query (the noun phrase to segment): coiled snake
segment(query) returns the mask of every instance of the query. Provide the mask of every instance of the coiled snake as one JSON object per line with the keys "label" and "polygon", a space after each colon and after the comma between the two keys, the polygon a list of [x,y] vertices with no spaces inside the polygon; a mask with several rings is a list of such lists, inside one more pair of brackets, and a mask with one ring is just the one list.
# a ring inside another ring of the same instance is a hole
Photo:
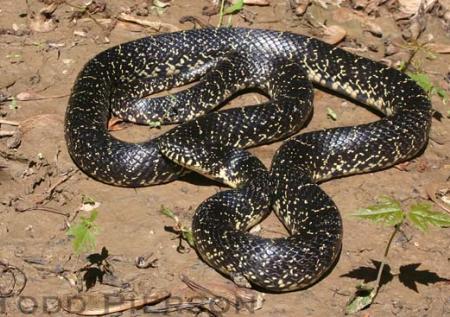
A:
{"label": "coiled snake", "polygon": [[[381,169],[411,158],[423,148],[427,141],[431,120],[431,105],[425,93],[403,73],[367,59],[356,56],[312,38],[292,33],[236,28],[212,28],[164,34],[141,39],[113,47],[101,53],[88,62],[77,78],[70,98],[65,121],[65,133],[69,151],[74,161],[84,172],[105,183],[133,187],[168,182],[183,174],[186,168],[230,185],[233,189],[217,193],[199,206],[194,216],[192,227],[197,250],[203,259],[216,269],[230,276],[238,283],[251,284],[273,291],[286,291],[305,287],[315,282],[332,266],[341,249],[342,223],[337,207],[316,183],[330,178]],[[310,114],[313,95],[310,81],[372,107],[385,115],[380,120],[367,124],[306,133],[290,138],[276,153],[270,171],[244,148],[284,138],[298,132]],[[129,143],[118,140],[109,134],[107,124],[111,112],[126,120],[139,123],[158,120],[163,123],[185,122],[158,138],[142,143]],[[246,88],[258,89],[270,98],[265,104],[208,113],[235,93]],[[290,233],[288,237],[270,239],[250,234],[246,231],[266,216],[272,207]],[[197,85],[173,95],[149,99],[144,96],[197,80]]]}

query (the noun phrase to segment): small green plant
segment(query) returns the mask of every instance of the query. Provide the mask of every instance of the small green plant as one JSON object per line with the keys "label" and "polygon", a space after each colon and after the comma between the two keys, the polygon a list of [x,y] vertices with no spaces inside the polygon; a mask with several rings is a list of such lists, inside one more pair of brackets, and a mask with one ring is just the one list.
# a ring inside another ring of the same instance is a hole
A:
{"label": "small green plant", "polygon": [[149,120],[148,119],[147,124],[150,128],[155,128],[160,129],[161,127],[161,121],[156,121],[158,120],[152,121],[153,120]]}
{"label": "small green plant", "polygon": [[11,103],[9,105],[9,109],[13,110],[17,110],[19,108],[17,104],[17,99],[14,97],[11,98]]}
{"label": "small green plant", "polygon": [[400,230],[401,227],[406,221],[424,233],[430,226],[445,227],[450,226],[450,216],[444,213],[431,210],[431,204],[423,202],[414,204],[410,207],[408,212],[404,211],[399,202],[392,198],[385,196],[380,198],[378,203],[358,211],[354,216],[377,223],[383,223],[384,225],[394,227],[386,246],[383,259],[378,270],[377,278],[374,285],[358,285],[356,293],[346,306],[346,314],[355,313],[367,307],[372,303],[378,292],[383,271],[387,261],[387,257],[393,240],[395,236]]}
{"label": "small green plant", "polygon": [[441,87],[434,84],[431,80],[427,74],[419,71],[414,72],[407,70],[407,65],[404,61],[398,66],[399,70],[404,72],[422,88],[430,97],[434,95],[438,95],[442,100],[444,104],[447,103],[449,97],[447,91]]}
{"label": "small green plant", "polygon": [[227,25],[231,27],[231,15],[236,13],[242,10],[244,5],[244,0],[238,0],[229,6],[225,7],[225,0],[221,0],[219,15],[219,21],[217,26],[220,27],[222,26],[224,16],[226,15],[230,15],[228,21]]}
{"label": "small green plant", "polygon": [[[181,224],[181,223],[179,219],[171,209],[167,208],[168,207],[161,206],[161,208],[160,212],[164,215],[170,218],[175,221],[174,231],[178,234],[180,238],[186,241],[191,247],[195,248],[195,244],[192,232],[192,230]],[[178,249],[182,249],[181,243]]]}
{"label": "small green plant", "polygon": [[334,121],[338,120],[337,119],[337,115],[336,112],[331,108],[329,107],[326,108],[327,116],[327,117]]}
{"label": "small green plant", "polygon": [[[99,233],[99,229],[95,222],[99,213],[96,209],[92,209],[90,213],[89,217],[80,216],[80,221],[73,225],[71,225],[67,231],[67,235],[73,238],[72,243],[73,249],[75,253],[79,255],[83,252],[89,252],[94,250],[96,246],[96,237]],[[83,205],[87,205],[96,206],[97,203],[91,198],[83,195]]]}

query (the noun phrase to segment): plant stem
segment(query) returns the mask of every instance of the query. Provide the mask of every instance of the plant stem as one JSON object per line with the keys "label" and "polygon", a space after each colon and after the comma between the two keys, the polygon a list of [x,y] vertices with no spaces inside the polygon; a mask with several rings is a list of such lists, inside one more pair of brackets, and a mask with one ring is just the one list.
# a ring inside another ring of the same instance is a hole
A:
{"label": "plant stem", "polygon": [[374,291],[375,291],[377,295],[380,284],[380,283],[385,264],[386,265],[387,262],[387,258],[390,247],[395,236],[399,231],[401,224],[402,226],[403,221],[399,222],[401,223],[395,225],[392,233],[386,246],[383,259],[379,268],[376,282]]}
{"label": "plant stem", "polygon": [[219,15],[219,21],[217,27],[220,27],[221,26],[223,22],[224,10],[225,0],[221,0]]}

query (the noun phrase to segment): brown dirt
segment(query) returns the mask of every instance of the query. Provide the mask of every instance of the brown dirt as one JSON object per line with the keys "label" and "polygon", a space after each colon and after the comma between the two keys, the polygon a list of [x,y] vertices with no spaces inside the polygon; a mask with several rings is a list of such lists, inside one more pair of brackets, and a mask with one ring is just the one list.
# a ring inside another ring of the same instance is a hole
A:
{"label": "brown dirt", "polygon": [[[76,291],[69,281],[72,273],[86,264],[85,258],[72,255],[71,243],[65,232],[68,219],[63,215],[43,210],[26,210],[36,205],[50,207],[74,217],[84,194],[101,203],[97,223],[101,229],[97,240],[98,252],[104,245],[114,257],[109,260],[114,269],[114,276],[130,285],[126,288],[97,284],[87,293],[130,291],[138,293],[154,289],[171,291],[174,296],[185,295],[179,276],[183,272],[199,284],[212,282],[223,283],[227,280],[203,263],[192,250],[183,254],[177,252],[178,239],[163,228],[174,223],[159,212],[161,204],[175,211],[183,223],[188,225],[196,207],[205,199],[220,189],[216,184],[193,177],[163,185],[136,189],[119,188],[100,183],[79,172],[69,174],[76,168],[67,153],[63,132],[63,121],[69,93],[75,77],[87,60],[107,47],[156,33],[152,30],[120,21],[110,30],[103,29],[85,14],[74,24],[71,18],[76,9],[61,1],[31,1],[28,9],[25,1],[0,0],[0,92],[8,97],[29,91],[45,97],[63,96],[30,101],[17,101],[17,109],[12,109],[10,100],[0,103],[1,119],[20,121],[21,143],[16,150],[6,148],[12,142],[10,137],[0,138],[0,260],[22,270],[29,281],[20,296],[34,296],[38,305],[34,312],[36,316],[44,315],[44,296],[59,296]],[[362,271],[361,279],[373,277],[372,260],[381,260],[390,229],[368,223],[349,216],[359,208],[370,205],[381,195],[391,195],[406,205],[415,201],[428,199],[426,188],[434,184],[448,184],[450,173],[450,135],[449,120],[446,115],[450,108],[434,95],[433,107],[444,116],[439,120],[433,119],[431,139],[425,151],[406,166],[334,180],[323,184],[323,188],[332,196],[343,214],[345,235],[342,254],[336,266],[328,276],[309,289],[285,294],[265,294],[262,308],[254,313],[259,316],[330,316],[343,315],[345,305],[359,280],[343,276],[355,270]],[[405,225],[403,233],[394,240],[389,261],[394,278],[383,286],[374,304],[358,316],[450,316],[450,283],[433,280],[433,273],[442,278],[450,278],[450,231],[433,229],[426,235]],[[398,41],[400,54],[387,58],[395,61],[408,56],[399,25],[406,20],[395,20],[399,13],[394,1],[389,1],[377,8],[378,16],[353,9],[348,1],[343,1],[340,8],[332,6],[325,10],[317,0],[302,17],[296,17],[288,7],[288,1],[274,0],[268,7],[246,6],[244,12],[233,17],[232,25],[292,31],[321,37],[319,23],[340,25],[347,31],[347,39],[339,45],[376,60],[383,60],[387,40]],[[318,90],[315,99],[315,115],[305,131],[337,126],[351,125],[376,119],[375,115],[345,100]],[[181,16],[191,15],[215,26],[218,16],[202,16],[202,8],[210,3],[206,1],[174,1],[161,16],[149,15],[141,18],[167,23],[181,29],[192,28],[191,23],[179,24]],[[448,88],[450,55],[438,54],[433,60],[420,53],[413,60],[441,86]],[[449,28],[435,9],[425,15],[428,23],[418,42],[428,40],[445,45],[450,45]],[[30,17],[46,5],[42,3],[60,2],[55,12],[56,28],[46,33],[32,32],[28,26]],[[113,18],[123,11],[135,16],[141,1],[126,1],[106,2],[106,12],[91,13],[94,19]],[[27,304],[17,296],[0,299],[0,314],[11,316],[21,315],[17,303]],[[418,281],[416,291],[400,282],[398,276],[400,265],[421,264],[409,277]],[[134,258],[151,253],[157,260],[157,268],[139,269],[134,266]],[[117,133],[121,137],[137,139],[150,135],[146,127],[131,127]],[[268,165],[280,143],[276,143],[252,150]],[[262,232],[283,230],[275,217],[271,216],[262,225]],[[366,20],[381,28],[380,38],[366,32]],[[232,101],[233,105],[253,103],[256,96],[245,95]],[[334,122],[326,116],[326,107],[332,107],[338,116]],[[11,280],[3,274],[0,280],[0,290]],[[123,314],[137,316],[146,314],[141,310]],[[230,317],[238,314],[234,308],[223,314]],[[17,130],[14,126],[3,124],[1,130]],[[50,197],[47,190],[61,181]],[[190,312],[173,312],[173,316],[194,314]],[[64,316],[69,314],[61,310],[53,315]],[[450,9],[448,2],[441,1],[442,6]],[[252,315],[243,309],[239,315]],[[377,1],[352,1],[365,4]]]}

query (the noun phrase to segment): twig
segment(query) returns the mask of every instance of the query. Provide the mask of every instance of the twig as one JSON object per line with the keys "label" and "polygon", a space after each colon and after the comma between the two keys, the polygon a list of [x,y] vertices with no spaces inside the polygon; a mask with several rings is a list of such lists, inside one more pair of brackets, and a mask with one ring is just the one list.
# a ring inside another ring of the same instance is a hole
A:
{"label": "twig", "polygon": [[46,193],[47,193],[49,197],[51,197],[53,193],[57,186],[58,186],[65,182],[73,176],[77,171],[78,170],[72,170],[64,176],[47,190]]}
{"label": "twig", "polygon": [[14,126],[18,126],[21,124],[17,121],[14,121],[2,119],[0,119],[0,124],[4,124]]}
{"label": "twig", "polygon": [[[64,176],[43,193],[44,197],[36,201],[35,200],[35,205],[39,205],[43,204],[45,200],[48,200],[52,196],[55,189],[60,185],[65,182],[73,176],[77,171],[78,170],[74,170],[72,171],[71,171]],[[37,209],[32,207],[31,209]]]}
{"label": "twig", "polygon": [[13,136],[15,132],[13,131],[0,131],[0,137],[11,136]]}
{"label": "twig", "polygon": [[179,31],[179,28],[174,25],[168,23],[151,21],[134,17],[128,14],[122,13],[117,16],[118,21],[119,20],[125,22],[134,23],[152,28],[153,30],[159,32],[162,27],[166,27],[167,28],[171,31]]}
{"label": "twig", "polygon": [[43,206],[41,207],[34,206],[36,207],[30,207],[22,210],[18,210],[18,212],[24,212],[28,211],[39,210],[48,212],[60,215],[67,217],[71,216],[70,215],[70,213],[66,213],[61,211],[59,211],[53,208]]}

